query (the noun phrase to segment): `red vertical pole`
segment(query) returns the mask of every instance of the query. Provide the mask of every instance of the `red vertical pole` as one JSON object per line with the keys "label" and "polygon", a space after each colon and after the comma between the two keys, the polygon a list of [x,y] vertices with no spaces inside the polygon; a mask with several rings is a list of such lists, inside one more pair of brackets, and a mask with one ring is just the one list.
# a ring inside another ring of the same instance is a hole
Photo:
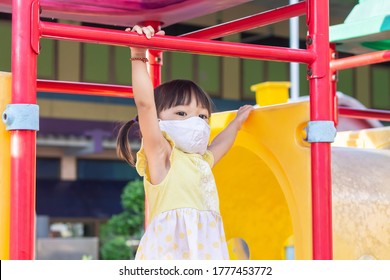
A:
{"label": "red vertical pole", "polygon": [[[331,94],[333,101],[332,115],[335,126],[337,126],[338,122],[338,98],[336,93],[337,89],[337,83],[338,79],[337,74],[337,70],[330,68],[329,75],[330,73],[330,88]],[[331,66],[331,61],[335,60],[337,56],[336,45],[332,43],[329,48],[330,64]]]}
{"label": "red vertical pole", "polygon": [[[36,131],[32,130],[13,130],[11,133],[11,208],[10,237],[10,259],[34,259],[35,230],[35,181],[36,149]],[[38,2],[35,0],[12,0],[12,52],[11,56],[12,62],[12,104],[36,104],[36,67],[37,55],[32,46],[32,23],[31,19],[33,2]]]}
{"label": "red vertical pole", "polygon": [[[317,57],[315,61],[308,66],[308,76],[310,87],[310,115],[311,121],[331,121],[333,118],[332,114],[333,100],[330,92],[329,55],[329,0],[307,0],[307,22],[309,33],[307,39],[308,49],[312,51]],[[313,241],[313,259],[318,260],[323,260],[332,259],[332,199],[331,176],[331,160],[330,143],[319,142],[311,143],[311,164],[312,198],[312,219]]]}
{"label": "red vertical pole", "polygon": [[162,58],[162,51],[152,50],[150,50],[148,55],[149,63],[149,73],[154,87],[155,87],[161,84],[161,78]]}

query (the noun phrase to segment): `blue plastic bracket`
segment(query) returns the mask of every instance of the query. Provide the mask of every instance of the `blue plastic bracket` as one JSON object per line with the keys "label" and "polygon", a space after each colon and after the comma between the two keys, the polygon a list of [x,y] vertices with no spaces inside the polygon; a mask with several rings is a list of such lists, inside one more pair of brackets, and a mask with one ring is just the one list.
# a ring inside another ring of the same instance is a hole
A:
{"label": "blue plastic bracket", "polygon": [[39,131],[39,106],[35,104],[8,104],[6,108],[2,115],[2,119],[6,126],[6,131],[15,130],[32,130]]}
{"label": "blue plastic bracket", "polygon": [[310,143],[323,142],[330,143],[334,142],[335,137],[337,132],[333,121],[310,121],[305,129],[307,133],[307,136],[305,140]]}

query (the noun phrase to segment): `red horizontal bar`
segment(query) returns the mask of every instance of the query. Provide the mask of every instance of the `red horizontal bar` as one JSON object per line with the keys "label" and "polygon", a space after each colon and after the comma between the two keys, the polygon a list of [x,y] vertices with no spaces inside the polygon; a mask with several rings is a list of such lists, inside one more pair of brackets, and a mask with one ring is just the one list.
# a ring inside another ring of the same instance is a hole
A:
{"label": "red horizontal bar", "polygon": [[390,61],[390,50],[383,50],[385,51],[380,51],[353,56],[334,60],[333,59],[330,63],[331,70],[334,71],[346,69],[361,66]]}
{"label": "red horizontal bar", "polygon": [[133,98],[132,87],[128,86],[110,85],[103,84],[85,83],[76,82],[60,81],[41,80],[37,80],[37,91],[46,92],[62,93],[75,94],[87,95],[102,96],[117,97],[128,98]]}
{"label": "red horizontal bar", "polygon": [[182,35],[181,37],[195,38],[202,39],[213,39],[256,28],[268,25],[288,19],[294,17],[304,15],[306,12],[306,1],[282,7],[272,10],[260,13],[225,23],[203,29],[188,33]]}
{"label": "red horizontal bar", "polygon": [[171,36],[156,36],[151,39],[146,39],[146,37],[136,34],[123,31],[111,30],[100,28],[81,26],[63,24],[48,22],[41,22],[40,25],[41,36],[47,38],[63,40],[71,40],[85,42],[99,43],[111,45],[133,46],[154,48],[169,51],[179,51],[213,55],[238,57],[252,59],[258,59],[291,62],[296,62],[309,64],[315,60],[315,56],[312,52],[307,50],[268,46],[252,45],[247,44],[207,40],[186,38]]}
{"label": "red horizontal bar", "polygon": [[375,119],[385,121],[390,121],[390,111],[383,110],[365,109],[355,109],[343,107],[339,107],[338,110],[340,116],[362,119]]}

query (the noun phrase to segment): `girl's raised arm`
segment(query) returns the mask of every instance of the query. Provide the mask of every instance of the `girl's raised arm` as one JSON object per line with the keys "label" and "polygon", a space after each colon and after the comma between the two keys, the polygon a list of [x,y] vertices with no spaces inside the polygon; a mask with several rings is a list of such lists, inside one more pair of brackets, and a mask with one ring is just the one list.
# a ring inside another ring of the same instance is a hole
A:
{"label": "girl's raised arm", "polygon": [[[163,136],[159,127],[156,107],[154,97],[154,89],[147,68],[147,64],[141,59],[146,58],[147,49],[143,48],[137,48],[131,47],[132,75],[132,83],[134,98],[138,113],[138,120],[142,136],[145,154],[147,158],[152,180],[153,181],[153,177],[161,177],[159,175],[155,176],[154,166],[164,167],[165,163],[165,158],[170,156],[170,146]],[[140,35],[144,35],[149,39],[155,35],[163,35],[165,31],[154,32],[154,30],[151,26],[141,27],[136,25],[132,29],[128,28],[126,31],[131,32],[135,32]],[[158,178],[154,180],[158,182]]]}
{"label": "girl's raised arm", "polygon": [[218,134],[210,144],[209,149],[213,154],[214,158],[214,165],[224,156],[234,143],[238,131],[246,120],[253,109],[253,105],[245,105],[240,107],[236,115],[235,119],[232,120],[225,129]]}

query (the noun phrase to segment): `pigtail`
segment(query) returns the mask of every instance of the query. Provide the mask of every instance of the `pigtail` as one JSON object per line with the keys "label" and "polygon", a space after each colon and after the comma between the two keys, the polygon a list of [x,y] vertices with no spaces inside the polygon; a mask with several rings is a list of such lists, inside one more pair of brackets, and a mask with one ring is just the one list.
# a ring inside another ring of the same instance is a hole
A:
{"label": "pigtail", "polygon": [[132,166],[135,166],[135,163],[134,158],[131,152],[131,149],[130,144],[128,139],[130,130],[133,125],[137,122],[138,122],[138,116],[135,117],[135,118],[127,122],[123,125],[121,127],[119,130],[117,137],[116,146],[116,150],[118,157],[124,160],[129,164]]}

